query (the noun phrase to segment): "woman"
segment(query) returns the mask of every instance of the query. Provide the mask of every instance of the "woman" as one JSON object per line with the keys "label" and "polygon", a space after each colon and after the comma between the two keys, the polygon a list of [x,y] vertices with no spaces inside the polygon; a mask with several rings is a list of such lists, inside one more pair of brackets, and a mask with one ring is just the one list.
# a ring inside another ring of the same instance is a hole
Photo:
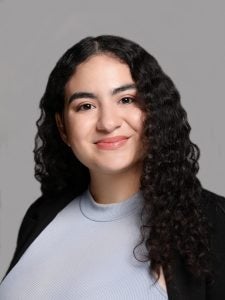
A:
{"label": "woman", "polygon": [[41,116],[37,123],[38,130],[35,146],[35,175],[41,184],[42,195],[28,210],[20,228],[16,250],[7,274],[0,287],[0,299],[193,299],[223,299],[225,295],[224,279],[225,271],[225,244],[222,239],[225,232],[225,199],[204,189],[196,176],[198,171],[199,148],[190,141],[190,128],[185,111],[181,105],[179,93],[171,80],[162,70],[155,59],[136,43],[120,37],[106,35],[85,38],[68,50],[58,62],[50,75],[46,90],[40,104]]}

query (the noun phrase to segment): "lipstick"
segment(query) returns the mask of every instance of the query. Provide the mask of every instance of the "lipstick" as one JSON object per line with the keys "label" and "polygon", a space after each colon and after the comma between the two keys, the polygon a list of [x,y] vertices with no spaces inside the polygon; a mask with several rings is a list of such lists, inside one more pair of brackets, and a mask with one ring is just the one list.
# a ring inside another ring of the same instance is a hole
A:
{"label": "lipstick", "polygon": [[104,150],[115,150],[121,147],[127,142],[128,138],[129,137],[123,136],[118,136],[114,137],[104,138],[99,140],[95,143],[98,148]]}

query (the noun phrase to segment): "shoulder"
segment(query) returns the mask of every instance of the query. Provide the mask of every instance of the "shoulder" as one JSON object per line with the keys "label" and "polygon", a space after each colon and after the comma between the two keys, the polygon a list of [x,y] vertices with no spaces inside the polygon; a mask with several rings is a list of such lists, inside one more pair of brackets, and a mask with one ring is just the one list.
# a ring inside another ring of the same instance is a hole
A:
{"label": "shoulder", "polygon": [[17,242],[17,248],[20,248],[27,240],[29,236],[36,232],[35,236],[41,232],[51,221],[68,203],[74,199],[74,192],[68,191],[57,195],[42,195],[32,204],[30,206],[26,212],[21,223],[18,235]]}
{"label": "shoulder", "polygon": [[[203,190],[202,197],[202,204],[204,205],[203,209],[205,209],[207,219],[210,226],[210,237],[211,253],[212,253],[215,265],[214,266],[214,271],[218,271],[218,274],[220,274],[219,281],[220,282],[225,275],[225,244],[224,240],[225,234],[225,198],[222,196],[214,193],[207,190]],[[225,286],[224,288],[224,296],[225,294]]]}
{"label": "shoulder", "polygon": [[212,236],[217,248],[224,248],[223,251],[225,251],[225,243],[221,243],[221,242],[224,238],[225,234],[225,197],[222,196],[210,191],[203,189],[202,193],[201,202],[202,208],[205,213],[206,216],[210,226],[212,227]]}
{"label": "shoulder", "polygon": [[68,204],[76,195],[77,194],[72,191],[67,191],[61,193],[57,195],[42,195],[34,202],[33,202],[27,210],[23,219],[23,223],[27,221],[28,220],[32,220],[36,221],[41,220],[47,217],[52,215],[53,216],[56,214]]}
{"label": "shoulder", "polygon": [[50,223],[53,218],[71,201],[77,196],[73,191],[69,190],[56,195],[42,195],[34,202],[30,206],[27,210],[25,214],[21,223],[18,235],[17,242],[17,246],[20,246],[28,237],[35,230],[38,234],[46,226]]}
{"label": "shoulder", "polygon": [[225,244],[224,240],[225,234],[225,198],[222,196],[207,190],[203,189],[201,201],[202,207],[206,214],[207,219],[210,226],[210,246],[212,257],[212,268],[214,276],[214,285],[207,285],[206,291],[207,299],[224,299],[225,295],[225,287],[224,283],[225,269]]}
{"label": "shoulder", "polygon": [[203,189],[202,192],[201,203],[202,207],[210,221],[214,222],[212,223],[216,223],[221,222],[224,226],[225,224],[225,197],[221,195],[219,195],[215,193],[205,189]]}
{"label": "shoulder", "polygon": [[218,204],[224,208],[225,201],[225,197],[221,195],[218,195],[218,194],[203,188],[202,191],[202,200],[207,202],[208,203],[214,204]]}
{"label": "shoulder", "polygon": [[18,234],[16,248],[12,259],[9,267],[5,275],[5,277],[18,261],[23,254],[29,246],[34,240],[42,231],[54,218],[57,214],[59,212],[70,202],[78,195],[73,191],[70,190],[53,196],[45,195],[40,196],[33,204],[32,203],[26,212],[21,223]]}

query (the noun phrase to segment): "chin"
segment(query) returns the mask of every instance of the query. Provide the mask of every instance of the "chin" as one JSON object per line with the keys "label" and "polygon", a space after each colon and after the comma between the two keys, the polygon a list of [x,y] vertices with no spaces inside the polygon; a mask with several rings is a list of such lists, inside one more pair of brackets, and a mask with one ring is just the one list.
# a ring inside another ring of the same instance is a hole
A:
{"label": "chin", "polygon": [[94,171],[98,171],[96,172],[109,175],[111,174],[112,175],[121,174],[125,172],[129,172],[131,171],[133,172],[136,167],[137,169],[137,163],[127,164],[116,164],[116,162],[112,162],[112,164],[108,164],[104,166],[103,165],[99,166],[96,166],[94,169]]}

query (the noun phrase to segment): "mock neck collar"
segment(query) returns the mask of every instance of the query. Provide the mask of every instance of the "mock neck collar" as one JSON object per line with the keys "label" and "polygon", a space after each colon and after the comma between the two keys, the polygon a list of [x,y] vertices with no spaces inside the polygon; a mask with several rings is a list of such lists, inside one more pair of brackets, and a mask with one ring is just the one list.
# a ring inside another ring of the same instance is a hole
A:
{"label": "mock neck collar", "polygon": [[143,202],[143,197],[141,192],[139,191],[128,198],[120,202],[107,204],[97,203],[92,196],[88,188],[80,197],[79,203],[81,212],[85,217],[91,220],[99,222],[109,222],[123,218],[136,212]]}

